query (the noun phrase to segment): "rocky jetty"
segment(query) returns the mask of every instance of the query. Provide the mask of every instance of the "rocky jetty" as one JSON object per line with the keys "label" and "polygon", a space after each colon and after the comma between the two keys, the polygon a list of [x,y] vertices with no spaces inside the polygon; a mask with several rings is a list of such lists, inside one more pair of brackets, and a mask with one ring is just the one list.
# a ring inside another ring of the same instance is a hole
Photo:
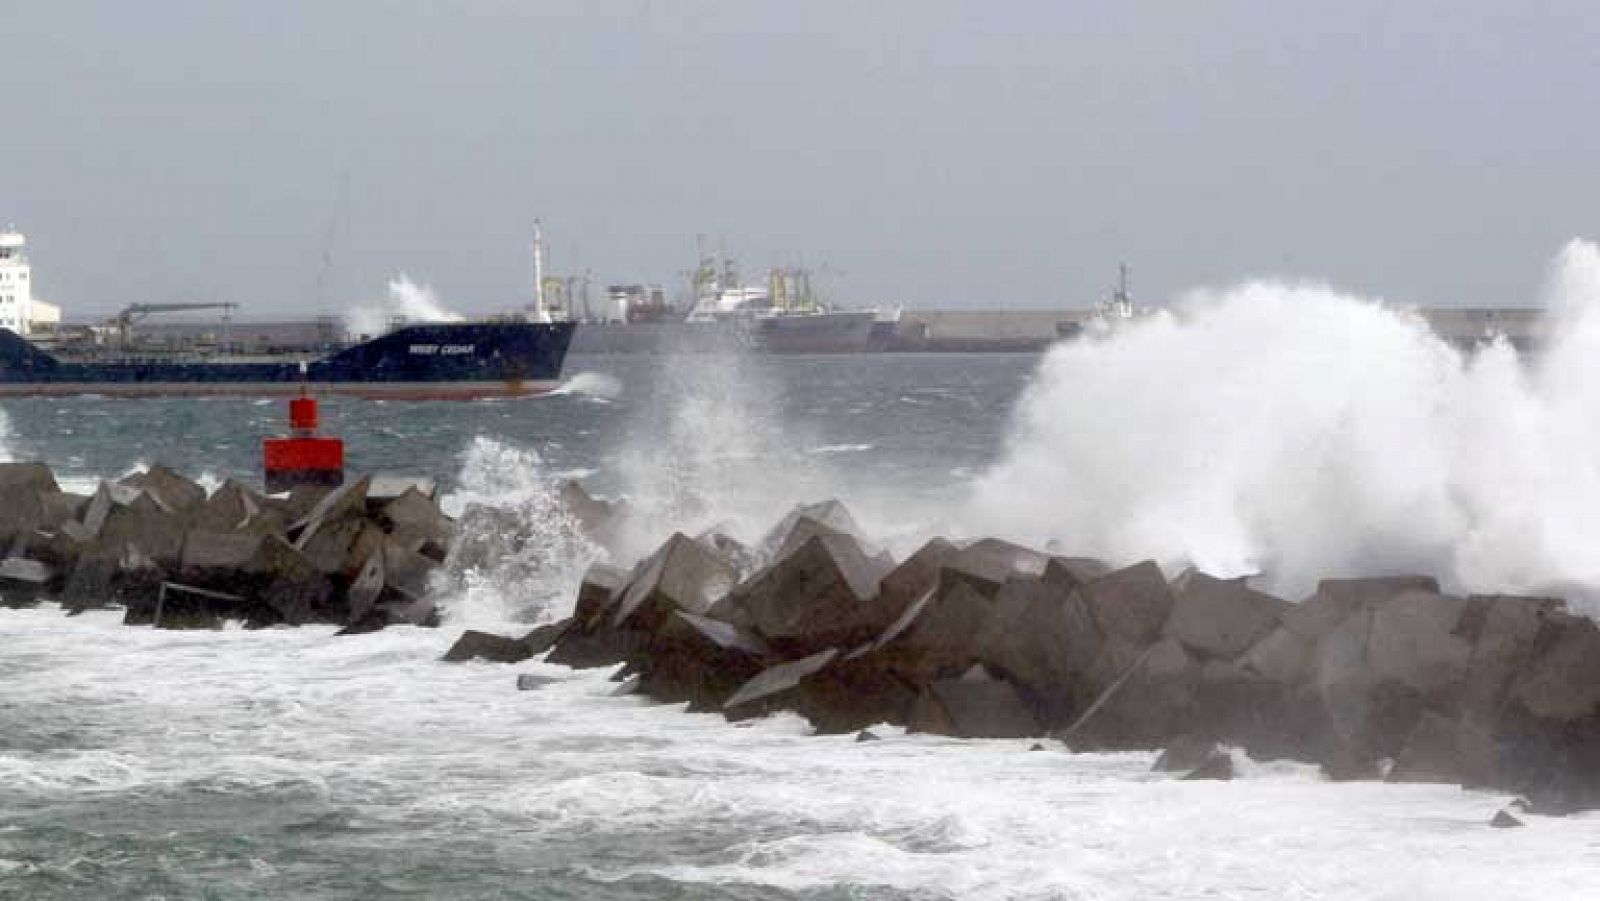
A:
{"label": "rocky jetty", "polygon": [[373,631],[392,623],[437,624],[428,590],[431,576],[445,558],[455,536],[456,524],[438,509],[431,480],[364,476],[335,489],[305,488],[270,497],[232,479],[209,494],[200,484],[159,465],[116,481],[104,481],[87,497],[62,491],[48,465],[24,462],[0,465],[0,603],[13,607],[54,599],[70,612],[120,604],[127,623],[174,628],[214,627],[233,619],[252,627],[332,622],[351,632]]}
{"label": "rocky jetty", "polygon": [[1229,779],[1235,751],[1259,760],[1288,759],[1318,764],[1329,778],[1451,783],[1518,793],[1541,814],[1600,808],[1600,629],[1553,598],[1446,595],[1424,574],[1328,579],[1296,604],[1256,590],[1243,579],[1225,579],[1190,570],[1169,579],[1153,561],[1118,567],[991,540],[962,545],[936,538],[898,563],[873,547],[841,505],[832,502],[798,509],[752,548],[723,535],[674,535],[629,573],[598,565],[585,578],[571,618],[516,639],[469,633],[449,657],[521,660],[550,647],[548,660],[576,667],[614,667],[642,695],[739,720],[785,710],[800,714],[821,733],[870,735],[866,727],[889,723],[914,731],[975,738],[1053,737],[1072,750],[1163,749],[1162,768],[1197,779]]}

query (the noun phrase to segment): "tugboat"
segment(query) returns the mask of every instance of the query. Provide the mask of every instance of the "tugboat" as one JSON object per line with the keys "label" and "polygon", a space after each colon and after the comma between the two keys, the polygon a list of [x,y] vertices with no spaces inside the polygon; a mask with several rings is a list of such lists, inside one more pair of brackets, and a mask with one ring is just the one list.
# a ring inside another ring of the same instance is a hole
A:
{"label": "tugboat", "polygon": [[1061,321],[1056,326],[1058,340],[1069,340],[1081,337],[1087,329],[1115,329],[1126,325],[1138,318],[1148,314],[1150,310],[1138,308],[1132,300],[1129,291],[1129,266],[1120,263],[1118,270],[1118,282],[1110,297],[1099,302],[1084,321]]}

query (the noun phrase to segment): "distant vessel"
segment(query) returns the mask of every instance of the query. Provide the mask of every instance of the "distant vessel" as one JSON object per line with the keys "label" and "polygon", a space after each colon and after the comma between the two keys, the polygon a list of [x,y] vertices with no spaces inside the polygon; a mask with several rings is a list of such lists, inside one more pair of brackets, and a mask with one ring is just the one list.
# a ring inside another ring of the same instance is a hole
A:
{"label": "distant vessel", "polygon": [[659,288],[645,289],[641,286],[613,286],[609,293],[613,307],[601,321],[586,319],[580,323],[572,350],[579,353],[696,353],[738,350],[777,354],[829,354],[862,352],[871,348],[877,313],[873,310],[839,310],[821,300],[814,288],[812,271],[799,267],[771,269],[765,284],[743,283],[734,260],[708,254],[702,249],[698,266],[690,276],[690,301],[682,305],[668,304]]}
{"label": "distant vessel", "polygon": [[[482,322],[396,323],[385,335],[350,337],[329,317],[298,330],[230,322],[235,303],[134,304],[100,326],[37,328],[60,313],[29,295],[28,273],[20,235],[7,231],[0,240],[0,396],[99,394],[118,396],[206,395],[282,395],[298,393],[303,385],[318,393],[397,399],[457,399],[540,394],[556,388],[575,327],[571,322],[540,322],[521,317]],[[138,328],[152,314],[220,309],[224,313],[219,328],[189,327],[143,335]]]}
{"label": "distant vessel", "polygon": [[1132,300],[1129,291],[1129,266],[1119,263],[1117,284],[1110,297],[1097,303],[1091,315],[1082,322],[1061,322],[1057,324],[1058,338],[1067,339],[1079,337],[1087,327],[1117,328],[1127,324],[1138,318],[1149,314],[1150,310],[1138,308]]}
{"label": "distant vessel", "polygon": [[273,396],[299,393],[303,381],[312,392],[377,399],[466,399],[541,394],[556,388],[575,324],[504,321],[404,325],[374,339],[330,348],[327,352],[277,352],[254,355],[231,353],[227,347],[167,349],[63,344],[50,354],[8,329],[0,329],[0,396],[100,394],[114,396],[222,395]]}
{"label": "distant vessel", "polygon": [[697,302],[686,319],[687,324],[731,329],[748,348],[770,353],[853,353],[867,350],[876,313],[871,310],[839,310],[821,301],[814,290],[811,271],[803,268],[773,268],[765,285],[743,284],[733,261],[725,258],[719,268],[715,259],[703,256],[695,280]]}

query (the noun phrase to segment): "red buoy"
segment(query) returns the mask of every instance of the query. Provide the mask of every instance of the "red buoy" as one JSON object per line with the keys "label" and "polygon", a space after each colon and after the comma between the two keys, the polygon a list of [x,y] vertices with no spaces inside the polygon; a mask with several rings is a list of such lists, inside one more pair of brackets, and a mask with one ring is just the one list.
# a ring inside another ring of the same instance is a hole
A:
{"label": "red buoy", "polygon": [[[302,381],[302,395],[290,401],[290,436],[285,438],[267,438],[263,443],[264,477],[265,488],[268,493],[276,493],[307,485],[335,487],[342,484],[344,477],[344,447],[342,439],[318,436],[318,406]],[[302,366],[302,379],[306,372]]]}

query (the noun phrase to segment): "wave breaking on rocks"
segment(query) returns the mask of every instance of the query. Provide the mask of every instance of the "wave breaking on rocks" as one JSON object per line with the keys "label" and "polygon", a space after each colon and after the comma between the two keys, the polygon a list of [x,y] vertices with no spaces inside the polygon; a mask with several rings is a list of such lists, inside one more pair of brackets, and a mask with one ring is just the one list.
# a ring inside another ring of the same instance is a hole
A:
{"label": "wave breaking on rocks", "polygon": [[577,667],[616,667],[621,689],[735,721],[792,710],[823,734],[859,732],[881,724],[961,738],[1052,738],[1071,751],[1165,749],[1162,767],[1196,778],[1229,778],[1229,749],[1256,759],[1317,763],[1328,778],[1447,783],[1522,794],[1537,813],[1600,808],[1600,629],[1553,597],[1443,594],[1433,576],[1400,574],[1325,579],[1298,604],[1259,590],[1244,577],[1220,577],[1190,568],[1170,579],[1153,560],[1118,568],[1095,558],[1066,556],[996,539],[959,544],[937,537],[901,561],[876,548],[843,505],[833,501],[797,508],[757,543],[747,546],[724,534],[674,535],[629,572],[598,564],[585,576],[570,617],[518,638],[468,631],[445,659],[517,662],[547,652],[547,662]]}

